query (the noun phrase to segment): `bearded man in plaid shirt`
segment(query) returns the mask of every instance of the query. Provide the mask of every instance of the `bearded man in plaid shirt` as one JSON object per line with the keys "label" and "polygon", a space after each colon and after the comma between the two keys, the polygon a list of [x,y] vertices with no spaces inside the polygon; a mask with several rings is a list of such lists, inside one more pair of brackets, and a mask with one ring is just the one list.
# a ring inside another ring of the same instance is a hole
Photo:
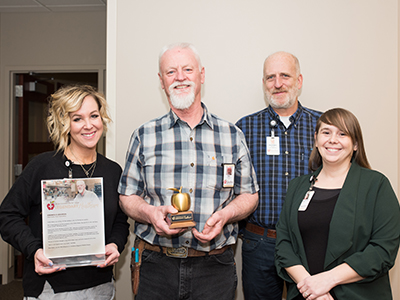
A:
{"label": "bearded man in plaid shirt", "polygon": [[[233,124],[227,122],[210,113],[201,101],[201,86],[204,82],[205,72],[195,48],[189,44],[170,45],[162,50],[159,60],[159,76],[161,85],[167,96],[171,108],[168,114],[140,126],[132,135],[126,158],[126,165],[120,181],[119,189],[121,206],[125,213],[135,220],[136,248],[145,250],[140,253],[141,265],[136,300],[145,299],[234,299],[237,284],[236,269],[232,245],[236,243],[238,234],[238,221],[246,217],[258,206],[258,187],[250,156],[243,133]],[[170,203],[173,192],[168,188],[179,188],[183,187],[182,192],[190,194],[191,200],[190,210],[196,223],[192,228],[181,228],[171,229],[169,215],[178,212]]]}

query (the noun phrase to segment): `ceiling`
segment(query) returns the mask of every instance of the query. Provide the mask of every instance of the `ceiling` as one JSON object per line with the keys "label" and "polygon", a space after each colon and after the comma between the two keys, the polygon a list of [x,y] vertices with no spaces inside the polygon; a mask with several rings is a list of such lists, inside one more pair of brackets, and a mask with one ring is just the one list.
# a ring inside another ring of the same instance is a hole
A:
{"label": "ceiling", "polygon": [[106,10],[106,6],[107,0],[0,0],[0,13],[21,13],[26,12],[30,13],[35,12],[57,12],[80,11],[99,11]]}

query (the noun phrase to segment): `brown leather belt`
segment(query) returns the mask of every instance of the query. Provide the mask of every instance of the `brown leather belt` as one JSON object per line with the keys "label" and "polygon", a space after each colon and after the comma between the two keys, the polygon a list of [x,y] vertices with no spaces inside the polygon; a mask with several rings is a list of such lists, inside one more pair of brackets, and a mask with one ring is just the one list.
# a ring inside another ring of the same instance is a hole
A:
{"label": "brown leather belt", "polygon": [[[167,255],[167,256],[180,258],[189,257],[200,257],[210,255],[215,255],[224,253],[224,252],[232,246],[229,245],[219,249],[215,249],[208,252],[200,251],[196,250],[192,248],[183,247],[175,248],[159,246],[150,244],[147,242],[141,239],[139,239],[139,244],[143,244],[145,250],[148,250],[156,252],[161,252]],[[182,252],[185,251],[185,254],[183,255],[182,256]]]}
{"label": "brown leather belt", "polygon": [[267,231],[267,237],[276,239],[276,230],[272,229],[268,229],[251,223],[247,223],[246,226],[246,230],[248,230],[250,232],[263,236],[265,232],[266,229]]}

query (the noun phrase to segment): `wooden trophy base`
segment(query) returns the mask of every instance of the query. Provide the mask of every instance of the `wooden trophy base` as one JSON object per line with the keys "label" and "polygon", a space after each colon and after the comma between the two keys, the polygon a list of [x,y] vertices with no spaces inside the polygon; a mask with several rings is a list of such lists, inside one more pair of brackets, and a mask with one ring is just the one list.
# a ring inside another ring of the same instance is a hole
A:
{"label": "wooden trophy base", "polygon": [[189,211],[184,211],[186,212],[179,212],[175,214],[171,214],[171,223],[172,223],[169,228],[171,229],[180,228],[192,227],[196,225],[196,222],[193,221],[193,212]]}

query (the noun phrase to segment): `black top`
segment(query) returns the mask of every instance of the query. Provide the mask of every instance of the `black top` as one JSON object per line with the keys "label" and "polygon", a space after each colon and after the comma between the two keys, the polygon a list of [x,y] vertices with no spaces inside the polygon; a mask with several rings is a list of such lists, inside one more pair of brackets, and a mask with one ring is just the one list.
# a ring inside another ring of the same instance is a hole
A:
{"label": "black top", "polygon": [[299,229],[300,229],[309,267],[310,274],[313,275],[324,271],[324,263],[329,233],[329,228],[334,208],[340,192],[340,189],[336,189],[332,190],[313,187],[315,193],[305,211],[299,211],[298,218]]}
{"label": "black top", "polygon": [[[37,250],[42,247],[41,185],[41,180],[46,180],[68,178],[68,169],[65,164],[66,159],[64,155],[53,151],[41,154],[34,158],[26,167],[21,175],[14,184],[0,206],[0,231],[2,238],[24,254],[25,258],[23,280],[24,296],[38,297],[42,291],[46,279],[50,284],[55,292],[74,291],[88,288],[111,281],[113,273],[113,267],[99,268],[92,266],[73,268],[47,275],[38,275],[34,270],[34,255]],[[116,163],[98,154],[96,167],[92,177],[103,177],[105,228],[105,244],[114,243],[118,246],[118,252],[122,252],[126,243],[129,232],[129,224],[126,216],[119,207],[119,197],[117,189],[122,168]],[[73,178],[87,178],[80,165],[71,165]],[[24,222],[28,216],[28,225]]]}
{"label": "black top", "polygon": [[[305,250],[310,273],[312,275],[320,273],[324,271],[324,263],[328,240],[330,223],[331,221],[333,212],[341,189],[324,189],[313,187],[314,194],[306,210],[298,212],[298,222]],[[304,298],[300,295],[294,300],[302,299]],[[331,295],[336,299],[332,290]]]}

